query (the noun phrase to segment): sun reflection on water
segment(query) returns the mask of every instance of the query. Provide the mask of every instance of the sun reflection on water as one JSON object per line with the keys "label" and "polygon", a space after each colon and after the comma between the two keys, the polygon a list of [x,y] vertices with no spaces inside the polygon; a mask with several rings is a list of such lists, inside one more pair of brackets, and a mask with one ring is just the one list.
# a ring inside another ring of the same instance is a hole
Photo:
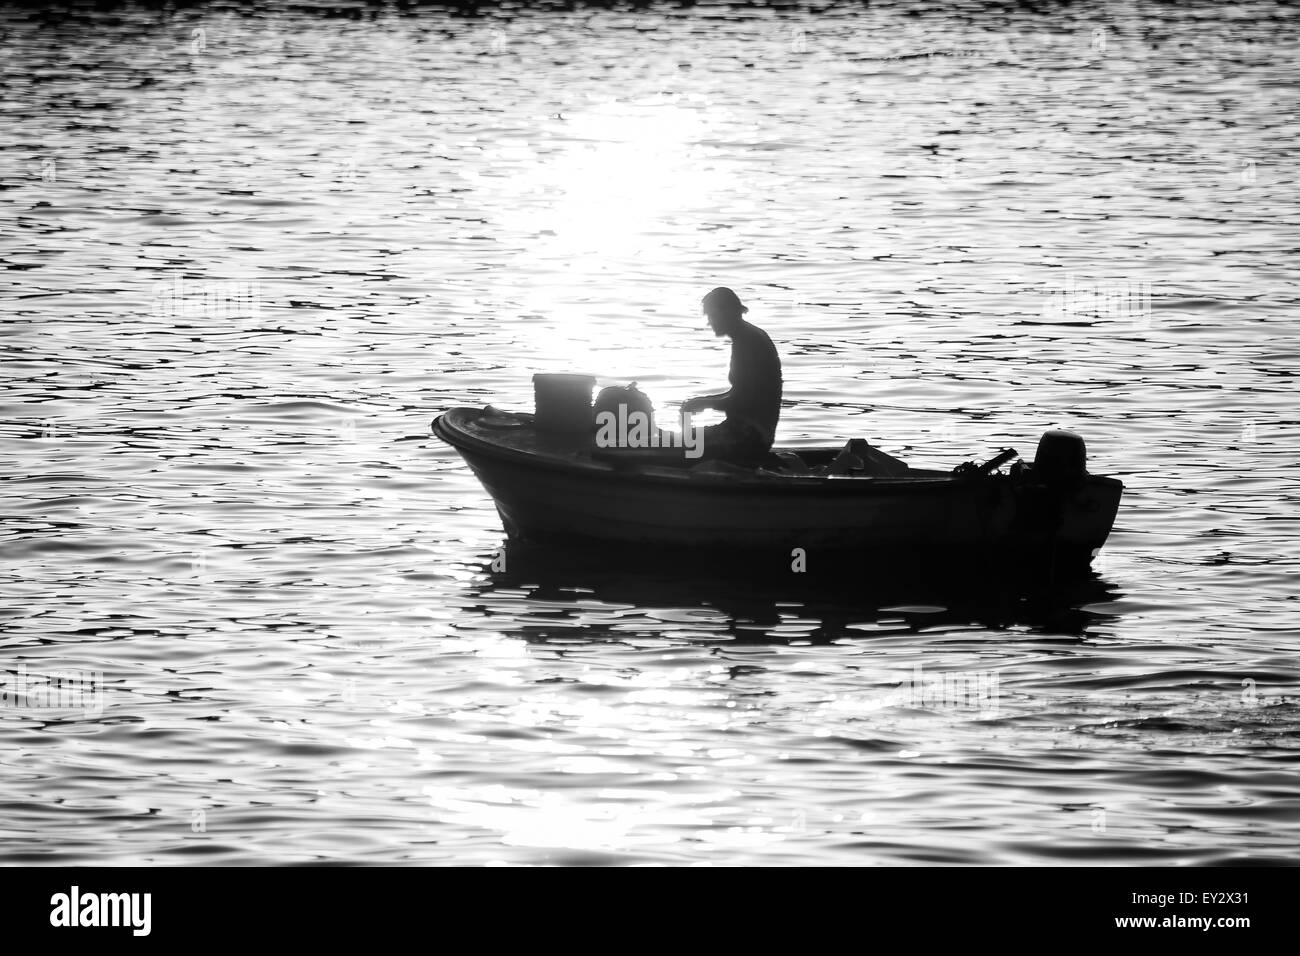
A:
{"label": "sun reflection on water", "polygon": [[[516,304],[531,320],[520,343],[535,371],[581,370],[613,379],[630,379],[660,370],[670,355],[674,377],[698,380],[717,378],[722,363],[699,316],[699,298],[708,288],[690,286],[712,240],[699,227],[700,210],[711,207],[731,185],[709,142],[722,119],[705,105],[680,104],[663,95],[632,102],[609,102],[554,122],[551,134],[565,143],[561,149],[516,166],[507,193],[519,201],[508,201],[501,215],[510,232],[536,237],[514,262],[514,274],[527,277]],[[683,274],[683,283],[668,299],[639,291],[635,273]],[[696,347],[682,348],[683,338]]]}

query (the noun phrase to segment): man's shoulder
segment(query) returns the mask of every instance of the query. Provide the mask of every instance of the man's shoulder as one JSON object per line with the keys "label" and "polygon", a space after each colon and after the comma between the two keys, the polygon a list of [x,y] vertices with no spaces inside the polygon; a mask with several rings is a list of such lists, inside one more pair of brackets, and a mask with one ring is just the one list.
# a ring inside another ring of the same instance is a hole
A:
{"label": "man's shoulder", "polygon": [[762,328],[747,321],[743,321],[738,331],[737,335],[733,336],[733,341],[743,341],[747,344],[760,347],[776,349],[770,337]]}

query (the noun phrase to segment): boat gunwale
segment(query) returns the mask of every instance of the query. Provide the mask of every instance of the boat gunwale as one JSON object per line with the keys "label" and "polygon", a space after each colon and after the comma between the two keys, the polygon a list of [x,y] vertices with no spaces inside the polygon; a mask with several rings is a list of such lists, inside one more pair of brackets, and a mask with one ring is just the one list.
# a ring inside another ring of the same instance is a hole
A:
{"label": "boat gunwale", "polygon": [[504,463],[519,464],[588,479],[617,478],[621,483],[664,485],[689,490],[717,490],[780,493],[857,496],[884,493],[929,493],[976,489],[1008,476],[996,474],[973,480],[950,475],[907,477],[859,476],[786,476],[770,473],[766,476],[725,475],[701,475],[682,472],[664,474],[620,468],[594,459],[587,462],[565,462],[488,441],[457,426],[453,417],[450,422],[443,421],[456,413],[482,413],[482,409],[457,405],[436,417],[431,424],[432,433],[459,451],[469,450]]}

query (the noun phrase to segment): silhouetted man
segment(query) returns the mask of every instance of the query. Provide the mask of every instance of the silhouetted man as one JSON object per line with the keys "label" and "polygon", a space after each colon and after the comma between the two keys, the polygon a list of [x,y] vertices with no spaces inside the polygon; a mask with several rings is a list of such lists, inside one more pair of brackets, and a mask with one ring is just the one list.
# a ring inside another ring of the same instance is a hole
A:
{"label": "silhouetted man", "polygon": [[782,380],[779,356],[768,334],[742,317],[749,311],[731,289],[720,287],[714,289],[702,299],[702,308],[715,335],[731,338],[730,389],[723,393],[692,398],[681,406],[683,415],[714,408],[726,414],[725,422],[701,430],[703,457],[745,462],[760,458],[771,449],[779,417],[782,392]]}

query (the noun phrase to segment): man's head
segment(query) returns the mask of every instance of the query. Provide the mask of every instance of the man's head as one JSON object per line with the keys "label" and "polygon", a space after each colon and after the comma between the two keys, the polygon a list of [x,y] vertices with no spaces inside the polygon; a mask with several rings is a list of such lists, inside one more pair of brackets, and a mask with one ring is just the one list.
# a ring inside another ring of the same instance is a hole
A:
{"label": "man's head", "polygon": [[735,292],[728,288],[718,287],[709,292],[702,300],[702,309],[707,316],[711,328],[717,336],[729,335],[743,320],[743,315],[749,310],[741,302]]}

